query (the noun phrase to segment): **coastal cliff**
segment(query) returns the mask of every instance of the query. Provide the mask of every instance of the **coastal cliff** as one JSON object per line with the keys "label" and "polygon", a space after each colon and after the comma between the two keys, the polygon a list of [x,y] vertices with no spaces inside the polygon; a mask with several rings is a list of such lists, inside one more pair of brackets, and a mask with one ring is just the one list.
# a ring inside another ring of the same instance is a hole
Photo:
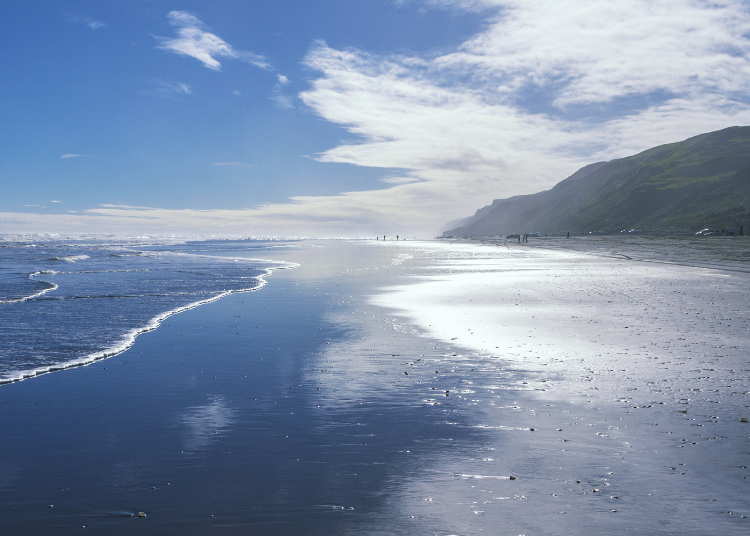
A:
{"label": "coastal cliff", "polygon": [[693,137],[681,142],[659,146],[630,157],[587,165],[549,190],[534,194],[494,200],[492,204],[479,209],[475,215],[459,221],[454,227],[443,232],[443,236],[498,236],[510,233],[615,232],[634,229],[646,231],[697,231],[701,229],[738,227],[750,223],[750,127],[732,127]]}

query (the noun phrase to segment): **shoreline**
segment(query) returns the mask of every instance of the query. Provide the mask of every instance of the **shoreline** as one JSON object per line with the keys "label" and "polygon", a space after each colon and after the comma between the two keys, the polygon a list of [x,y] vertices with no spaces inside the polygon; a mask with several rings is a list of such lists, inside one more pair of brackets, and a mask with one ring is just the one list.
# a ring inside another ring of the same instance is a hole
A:
{"label": "shoreline", "polygon": [[[258,275],[259,284],[250,288],[226,291],[207,299],[194,302],[159,314],[152,318],[143,326],[137,327],[124,334],[120,342],[115,345],[85,356],[61,363],[33,369],[18,371],[13,375],[0,376],[0,388],[5,385],[37,377],[42,375],[88,365],[116,356],[126,351],[133,346],[138,336],[155,330],[161,325],[163,321],[172,316],[218,300],[224,297],[237,293],[254,292],[264,287],[268,282],[264,279],[271,275],[274,270],[295,268],[293,265],[267,268],[264,274]],[[59,287],[55,285],[50,288],[32,296],[10,301],[6,303],[20,302],[35,298],[47,292],[55,290]]]}
{"label": "shoreline", "polygon": [[[602,393],[616,381],[635,398],[655,373],[664,374],[662,359],[633,358],[629,373],[638,383],[631,383],[602,367],[583,377],[554,350],[597,356],[597,344],[558,337],[557,333],[609,333],[606,323],[592,325],[577,318],[567,330],[542,331],[543,324],[524,324],[515,308],[537,317],[540,295],[556,294],[593,318],[600,311],[586,306],[599,295],[582,291],[586,270],[617,283],[611,260],[527,250],[508,254],[477,246],[450,247],[430,242],[343,243],[319,241],[266,257],[300,263],[298,269],[279,272],[248,301],[239,294],[185,312],[141,338],[120,357],[0,388],[1,425],[9,432],[1,441],[0,496],[9,510],[8,529],[64,535],[86,525],[110,534],[187,534],[255,532],[261,534],[349,534],[354,533],[483,534],[502,528],[509,533],[576,534],[584,532],[671,534],[745,533],[749,508],[742,462],[750,431],[721,412],[703,414],[704,403],[691,402],[685,415],[669,404],[650,404],[657,391],[644,392],[644,403],[619,403]],[[632,298],[656,300],[669,311],[675,282],[660,271]],[[497,311],[497,329],[503,317],[517,320],[503,332],[479,327],[491,317],[470,317],[485,306]],[[660,342],[671,323],[666,317],[637,336]],[[546,271],[566,284],[520,284],[524,277]],[[484,286],[492,281],[505,282],[512,273],[514,297]],[[625,274],[637,281],[646,276],[641,267]],[[733,389],[743,393],[745,377],[733,380]],[[725,333],[741,349],[747,340]],[[482,341],[501,340],[485,353]],[[524,270],[511,271],[504,263],[520,263]],[[636,314],[627,292],[619,297]],[[717,406],[730,408],[738,393]],[[661,358],[679,347],[659,348]],[[706,393],[714,380],[699,380]],[[517,307],[500,298],[522,299]],[[667,372],[681,369],[674,358]],[[618,334],[611,344],[629,343]],[[690,387],[681,376],[675,385]]]}
{"label": "shoreline", "polygon": [[[434,240],[457,244],[461,243],[500,247],[512,247],[535,249],[546,249],[554,251],[571,251],[586,255],[591,255],[642,262],[699,268],[712,268],[717,270],[750,273],[750,236],[699,237],[690,235],[666,235],[632,235],[576,236],[569,239],[564,237],[532,238],[530,242],[522,243],[489,239],[450,239],[440,238]],[[629,246],[647,244],[650,242],[665,245],[674,245],[674,243],[688,243],[692,248],[692,253],[705,248],[713,256],[724,253],[723,261],[734,261],[728,257],[725,246],[729,243],[734,243],[739,247],[730,251],[741,254],[740,263],[734,262],[735,267],[727,266],[728,263],[707,265],[695,261],[689,264],[656,258],[661,252],[657,249],[653,248],[645,252],[637,249],[628,251],[632,256],[621,253],[601,251],[610,244],[617,244]]]}

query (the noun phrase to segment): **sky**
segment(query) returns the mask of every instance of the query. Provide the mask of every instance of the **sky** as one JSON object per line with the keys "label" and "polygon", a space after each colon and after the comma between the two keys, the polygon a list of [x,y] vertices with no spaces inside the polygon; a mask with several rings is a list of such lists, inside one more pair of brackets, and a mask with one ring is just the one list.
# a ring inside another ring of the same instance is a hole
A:
{"label": "sky", "polygon": [[0,232],[119,233],[267,236],[435,236],[448,221],[470,215],[493,200],[548,189],[586,164],[631,155],[645,149],[725,127],[750,124],[750,4],[741,1],[653,0],[254,0],[174,1],[170,0],[84,1],[0,0]]}

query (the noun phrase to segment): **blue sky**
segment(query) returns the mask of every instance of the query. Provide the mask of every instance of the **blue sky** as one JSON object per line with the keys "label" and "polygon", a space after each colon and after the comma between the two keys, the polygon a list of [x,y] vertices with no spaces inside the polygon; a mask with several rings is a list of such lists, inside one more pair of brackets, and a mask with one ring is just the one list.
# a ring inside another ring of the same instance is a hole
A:
{"label": "blue sky", "polygon": [[490,0],[281,0],[274,2],[206,1],[0,1],[0,232],[120,232],[367,236],[386,233],[433,236],[447,220],[467,215],[496,198],[546,189],[586,163],[621,156],[711,130],[750,122],[749,18],[745,2],[706,3],[690,0],[601,2]]}

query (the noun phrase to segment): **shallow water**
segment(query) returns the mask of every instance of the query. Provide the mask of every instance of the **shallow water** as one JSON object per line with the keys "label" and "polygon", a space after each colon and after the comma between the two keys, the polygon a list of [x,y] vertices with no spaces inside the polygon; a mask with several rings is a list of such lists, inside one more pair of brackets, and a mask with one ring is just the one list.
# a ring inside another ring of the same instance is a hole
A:
{"label": "shallow water", "polygon": [[[167,316],[232,292],[245,291],[260,288],[269,269],[282,266],[272,262],[245,259],[219,258],[212,253],[227,250],[222,242],[206,242],[190,247],[157,240],[129,239],[22,237],[5,235],[0,242],[0,384],[89,362],[121,352],[131,344],[137,334],[153,329]],[[235,244],[235,249],[258,251],[279,246],[274,242],[244,241]]]}

